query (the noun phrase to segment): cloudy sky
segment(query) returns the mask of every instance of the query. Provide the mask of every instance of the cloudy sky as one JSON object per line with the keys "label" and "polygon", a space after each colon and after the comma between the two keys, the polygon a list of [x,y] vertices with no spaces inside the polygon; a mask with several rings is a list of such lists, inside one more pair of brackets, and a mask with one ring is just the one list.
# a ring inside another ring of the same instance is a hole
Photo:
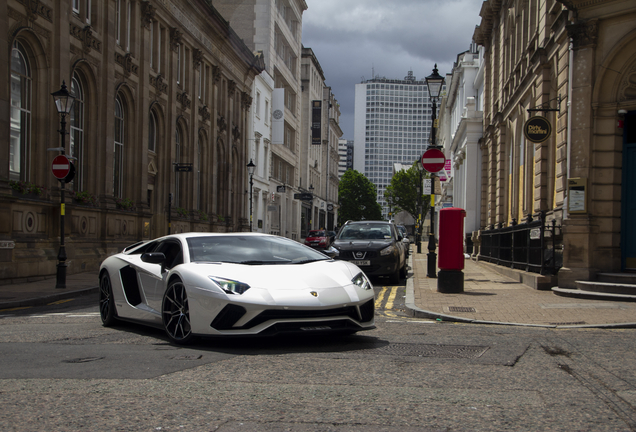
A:
{"label": "cloudy sky", "polygon": [[353,140],[354,128],[353,124],[355,84],[370,79],[375,75],[392,79],[403,79],[411,69],[418,80],[430,75],[436,62],[441,75],[449,74],[458,54],[469,49],[475,27],[480,21],[481,0],[306,0],[308,8],[303,14],[303,45],[313,50],[325,74],[326,85],[330,86],[341,107],[340,125],[344,133],[343,138]]}

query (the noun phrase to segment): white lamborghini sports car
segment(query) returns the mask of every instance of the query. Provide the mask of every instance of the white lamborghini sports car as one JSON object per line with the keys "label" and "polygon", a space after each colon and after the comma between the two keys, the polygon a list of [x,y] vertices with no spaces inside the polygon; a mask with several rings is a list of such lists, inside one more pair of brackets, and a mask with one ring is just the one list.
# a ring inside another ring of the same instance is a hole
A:
{"label": "white lamborghini sports car", "polygon": [[182,233],[163,237],[129,246],[123,252],[106,258],[100,267],[100,313],[103,324],[110,327],[117,319],[134,321],[162,328],[173,342],[184,344],[199,336],[269,335],[288,332],[305,333],[339,332],[350,333],[374,328],[374,291],[371,283],[358,267],[346,261],[337,261],[322,253],[287,238],[257,233]]}

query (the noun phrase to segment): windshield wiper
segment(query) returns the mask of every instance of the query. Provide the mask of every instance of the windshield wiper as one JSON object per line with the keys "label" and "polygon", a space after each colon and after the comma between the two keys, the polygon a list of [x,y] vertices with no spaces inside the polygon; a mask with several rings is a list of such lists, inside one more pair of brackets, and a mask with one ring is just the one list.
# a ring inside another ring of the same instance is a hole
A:
{"label": "windshield wiper", "polygon": [[267,261],[263,260],[248,260],[246,261],[241,261],[237,263],[239,264],[252,265],[260,265],[277,264],[288,263],[292,261],[290,260],[271,260]]}
{"label": "windshield wiper", "polygon": [[308,259],[300,261],[295,261],[292,263],[297,264],[301,264],[312,263],[312,262],[328,260],[328,258],[322,258],[320,259]]}

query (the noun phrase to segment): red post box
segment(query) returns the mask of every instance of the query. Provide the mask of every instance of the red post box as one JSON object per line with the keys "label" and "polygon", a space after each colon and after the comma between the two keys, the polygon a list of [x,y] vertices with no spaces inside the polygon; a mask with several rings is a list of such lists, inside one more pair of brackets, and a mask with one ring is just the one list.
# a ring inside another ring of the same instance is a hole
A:
{"label": "red post box", "polygon": [[465,210],[458,208],[446,208],[439,211],[439,242],[438,267],[443,270],[464,270],[464,221],[466,214]]}
{"label": "red post box", "polygon": [[460,208],[446,208],[439,211],[439,236],[438,266],[440,270],[438,274],[438,291],[446,293],[459,293],[463,292],[464,284],[463,272],[464,266],[464,221],[466,214],[465,210]]}

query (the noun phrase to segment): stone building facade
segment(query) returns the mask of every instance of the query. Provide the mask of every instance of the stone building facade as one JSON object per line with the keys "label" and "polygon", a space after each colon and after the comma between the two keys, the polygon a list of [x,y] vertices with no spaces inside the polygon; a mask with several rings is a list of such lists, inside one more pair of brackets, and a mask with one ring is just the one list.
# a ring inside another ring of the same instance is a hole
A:
{"label": "stone building facade", "polygon": [[[474,34],[474,41],[485,47],[484,135],[482,143],[481,227],[485,229],[536,220],[543,212],[549,222],[555,218],[557,247],[563,250],[562,265],[558,273],[558,286],[573,288],[575,280],[593,280],[597,273],[636,269],[636,216],[634,203],[636,199],[635,167],[636,59],[636,3],[624,0],[488,0],[483,2],[480,14],[482,19]],[[534,115],[544,116],[551,126],[552,134],[542,142],[531,141],[524,136],[524,124]]]}
{"label": "stone building facade", "polygon": [[[5,209],[0,216],[0,282],[48,277],[56,273],[56,258],[61,236],[60,215],[64,211],[68,273],[95,270],[104,257],[135,241],[181,231],[232,231],[248,229],[247,191],[247,115],[252,102],[251,91],[254,79],[264,68],[263,59],[248,48],[207,0],[178,1],[164,0],[8,0],[0,3],[0,38],[9,56],[0,78],[10,85],[1,86],[0,150],[5,156],[0,164],[0,204]],[[60,182],[51,173],[51,163],[63,144],[77,171],[73,181],[65,185],[65,206],[61,206]],[[60,120],[51,96],[65,82],[76,98],[73,112],[66,119],[66,141],[61,143]]]}
{"label": "stone building facade", "polygon": [[[253,193],[264,194],[267,198],[266,207],[270,233],[297,240],[301,240],[301,216],[303,207],[302,202],[294,198],[297,193],[307,191],[310,183],[300,175],[301,119],[301,66],[302,44],[302,14],[307,8],[306,0],[214,0],[213,4],[252,51],[261,53],[265,64],[265,69],[274,82],[274,92],[272,103],[277,104],[276,92],[280,95],[280,105],[271,108],[272,112],[280,111],[282,122],[282,129],[279,134],[273,129],[271,143],[268,147],[265,159],[258,159],[256,172],[264,173],[265,177],[257,178],[258,189]],[[266,182],[268,189],[263,189]],[[262,147],[264,152],[264,141]]]}

